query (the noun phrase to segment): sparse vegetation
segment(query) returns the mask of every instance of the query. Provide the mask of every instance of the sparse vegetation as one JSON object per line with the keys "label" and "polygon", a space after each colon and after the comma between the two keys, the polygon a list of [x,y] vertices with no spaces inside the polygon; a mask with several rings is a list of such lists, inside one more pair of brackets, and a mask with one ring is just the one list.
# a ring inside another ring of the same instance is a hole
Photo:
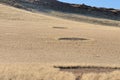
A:
{"label": "sparse vegetation", "polygon": [[[0,80],[76,80],[120,80],[120,71],[109,72],[99,73],[84,73],[78,78],[76,78],[74,74],[70,72],[63,72],[58,69],[55,69],[59,67],[57,67],[53,68],[53,65],[71,65],[90,66],[87,68],[96,68],[92,65],[99,66],[115,67],[116,71],[119,66],[120,68],[120,64],[119,60],[120,54],[119,55],[120,49],[120,36],[117,34],[120,34],[120,28],[105,26],[98,25],[81,22],[78,22],[61,19],[52,16],[48,16],[41,13],[39,14],[26,11],[15,8],[1,4],[0,5],[0,57],[0,62],[4,64],[0,64]],[[28,62],[44,63],[42,64],[33,65],[30,63],[31,64],[26,64],[24,65],[19,63],[14,65],[13,63],[17,63],[17,62],[21,62],[25,63]],[[58,12],[53,13],[55,12],[49,11],[53,14],[59,15],[65,17],[70,18]],[[107,24],[110,23],[101,18],[100,22],[101,21]],[[114,21],[110,20],[109,20],[111,24],[115,25],[119,23],[114,23]],[[96,18],[92,22],[99,20],[100,19]],[[5,65],[6,62],[10,63],[9,65]],[[81,17],[86,19],[87,19],[85,16]],[[48,63],[51,65],[44,65]],[[87,42],[82,42],[81,40],[85,41]],[[73,68],[78,68],[79,66],[75,67]],[[88,21],[90,20],[92,19],[88,19]],[[66,68],[70,68],[72,67],[68,67]]]}
{"label": "sparse vegetation", "polygon": [[75,80],[75,76],[71,73],[58,71],[60,70],[58,69],[56,69],[49,66],[45,66],[35,65],[37,66],[33,65],[0,65],[0,80]]}
{"label": "sparse vegetation", "polygon": [[115,72],[107,73],[91,73],[83,74],[80,80],[120,80],[120,71],[113,71]]}
{"label": "sparse vegetation", "polygon": [[[51,13],[51,15],[64,18],[64,19],[68,19],[73,20],[80,22],[83,21],[81,22],[86,22],[94,24],[99,24],[103,25],[112,26],[120,27],[120,22],[119,21],[106,19],[100,18],[95,18],[82,15],[75,14],[71,13],[72,14],[68,13],[65,13],[54,11],[49,12]],[[49,15],[50,15],[50,14],[49,13]]]}
{"label": "sparse vegetation", "polygon": [[77,21],[81,21],[90,23],[99,24],[111,26],[116,26],[120,27],[120,21],[119,23],[120,18],[120,14],[119,16],[120,10],[117,10],[109,8],[110,9],[104,8],[100,8],[88,6],[84,4],[78,5],[65,3],[59,2],[55,0],[1,0],[0,2],[6,3],[15,7],[25,9],[31,11],[33,10],[39,12],[37,11],[48,13],[47,15],[51,15],[64,18],[67,19],[69,19]]}
{"label": "sparse vegetation", "polygon": [[53,66],[47,66],[49,65],[42,66],[39,64],[1,64],[0,67],[0,80],[119,80],[120,78],[120,71],[115,71],[107,73],[84,73],[78,78],[74,77],[76,76],[70,72],[63,72],[56,68],[51,67]]}

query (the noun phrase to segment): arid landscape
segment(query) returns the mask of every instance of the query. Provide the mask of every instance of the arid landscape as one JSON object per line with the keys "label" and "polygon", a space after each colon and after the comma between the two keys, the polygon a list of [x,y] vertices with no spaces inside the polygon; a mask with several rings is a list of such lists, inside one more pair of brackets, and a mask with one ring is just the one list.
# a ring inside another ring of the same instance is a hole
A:
{"label": "arid landscape", "polygon": [[[0,80],[120,80],[120,35],[119,37],[120,31],[120,24],[119,20],[115,20],[111,19],[103,18],[100,19],[95,17],[88,17],[84,15],[71,14],[55,11],[46,12],[38,11],[32,8],[29,10],[14,7],[10,5],[1,2],[0,7]],[[74,19],[71,19],[73,18],[68,16],[73,15]],[[76,18],[77,16],[80,20],[75,20]],[[95,23],[93,22],[96,21]]]}

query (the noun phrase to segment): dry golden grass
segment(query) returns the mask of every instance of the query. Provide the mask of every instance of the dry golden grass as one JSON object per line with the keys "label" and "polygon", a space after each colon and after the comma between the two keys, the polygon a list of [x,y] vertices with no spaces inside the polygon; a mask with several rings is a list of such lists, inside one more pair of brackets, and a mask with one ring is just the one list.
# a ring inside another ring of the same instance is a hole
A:
{"label": "dry golden grass", "polygon": [[[43,65],[46,63],[54,65],[70,65],[97,66],[116,67],[120,67],[120,36],[117,34],[120,34],[120,28],[91,24],[82,22],[78,22],[61,19],[41,14],[33,13],[7,6],[0,4],[0,63],[14,63],[18,62],[25,63],[23,62],[30,63],[43,63]],[[74,80],[75,78],[73,74],[69,73],[61,72],[51,67],[42,66],[44,67],[42,67],[37,65],[35,66],[24,66],[24,67],[20,65],[20,67],[16,65],[17,66],[5,66],[1,65],[0,68],[0,79],[3,80],[13,79],[14,80],[37,80],[41,79],[46,80],[50,79],[50,78],[54,80]],[[112,72],[114,73],[101,74],[103,73],[98,74],[92,73],[83,75],[82,80],[92,79],[91,75],[92,77],[93,75],[93,80],[100,76],[102,77],[96,79],[101,80],[103,76],[103,80],[113,80],[117,80],[117,75],[119,80],[119,72]],[[84,38],[88,40],[85,40],[81,41],[81,39],[85,39]],[[108,77],[106,79],[104,75]],[[63,40],[58,40],[60,39],[65,39]],[[62,28],[63,29],[58,29],[58,28]]]}
{"label": "dry golden grass", "polygon": [[115,72],[107,73],[93,73],[83,74],[82,78],[80,79],[83,80],[120,80],[120,71],[113,71]]}
{"label": "dry golden grass", "polygon": [[[120,49],[120,36],[118,35],[120,32],[120,28],[106,26],[100,25],[90,24],[82,22],[77,22],[68,20],[60,19],[55,17],[49,16],[39,13],[33,13],[8,6],[0,4],[0,53],[1,59],[0,57],[0,62],[31,62],[59,64],[70,64],[70,65],[74,64],[78,65],[97,66],[112,66],[116,67],[120,66],[120,57],[119,59],[120,53],[119,55]],[[58,29],[62,27],[63,29]],[[80,40],[82,39],[87,39],[85,40]],[[64,39],[65,40],[60,40],[60,39]],[[56,27],[57,25],[57,28],[53,28]]]}
{"label": "dry golden grass", "polygon": [[75,76],[71,73],[58,71],[60,70],[58,69],[56,69],[52,67],[48,66],[44,66],[36,65],[37,66],[31,65],[2,65],[4,64],[0,65],[0,80],[75,80]]}
{"label": "dry golden grass", "polygon": [[[49,65],[35,64],[0,64],[0,80],[76,80],[76,79],[75,75],[69,72],[63,72],[58,69],[54,68],[53,67]],[[103,73],[86,73],[82,74],[82,76],[78,79],[81,80],[120,80],[120,71],[113,71],[115,72]]]}

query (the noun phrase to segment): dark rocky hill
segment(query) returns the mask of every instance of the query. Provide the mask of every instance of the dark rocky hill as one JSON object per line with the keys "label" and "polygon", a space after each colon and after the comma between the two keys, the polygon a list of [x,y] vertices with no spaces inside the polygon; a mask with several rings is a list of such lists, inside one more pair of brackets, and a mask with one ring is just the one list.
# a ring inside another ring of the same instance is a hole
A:
{"label": "dark rocky hill", "polygon": [[20,8],[26,9],[30,10],[28,9],[33,8],[41,9],[43,8],[47,10],[51,10],[64,12],[69,13],[81,14],[86,16],[90,16],[100,18],[110,19],[113,20],[118,20],[119,22],[120,18],[120,10],[118,10],[110,8],[109,9],[105,8],[100,8],[88,6],[84,4],[72,4],[60,2],[56,0],[0,0],[0,2],[9,4],[10,5]]}

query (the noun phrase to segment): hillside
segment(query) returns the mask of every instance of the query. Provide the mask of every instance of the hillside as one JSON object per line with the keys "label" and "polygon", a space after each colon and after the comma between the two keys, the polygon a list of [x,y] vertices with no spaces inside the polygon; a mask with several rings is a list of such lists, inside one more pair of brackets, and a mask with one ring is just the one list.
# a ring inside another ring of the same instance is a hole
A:
{"label": "hillside", "polygon": [[[81,19],[85,18],[85,22],[81,21],[70,20],[70,14],[56,11],[45,9],[41,7],[37,8],[38,7],[34,6],[32,1],[28,6],[28,2],[24,3],[24,7],[22,2],[22,5],[20,0],[19,4],[17,4],[15,0],[16,4],[12,4],[10,3],[15,3],[14,2],[6,3],[9,4],[9,5],[3,4],[5,3],[0,4],[0,79],[3,80],[50,80],[48,79],[55,80],[120,80],[120,35],[119,37],[120,32],[120,28],[113,25],[112,26],[113,27],[104,25],[92,23],[87,23],[86,20],[92,20],[93,18],[89,18],[81,15]],[[67,17],[67,19],[57,17],[53,14],[59,15],[60,16]],[[105,19],[101,19],[102,22],[108,21],[108,20]],[[97,21],[101,20],[97,18],[93,19]],[[115,20],[109,20],[113,24]],[[51,12],[50,16],[47,14]],[[76,15],[75,20],[77,16],[78,18],[78,15]],[[35,12],[39,10],[40,8],[39,12]],[[16,7],[20,7],[18,8],[14,8]],[[12,5],[11,7],[10,4]]]}
{"label": "hillside", "polygon": [[59,63],[66,64],[72,63],[80,65],[85,65],[85,64],[89,65],[114,66],[120,66],[119,62],[120,43],[119,45],[120,38],[119,34],[120,30],[120,28],[103,26],[81,22],[77,22],[68,20],[60,19],[55,17],[49,16],[43,15],[45,14],[27,12],[27,11],[17,9],[12,7],[1,5],[0,6],[0,54],[2,57],[0,58],[0,62],[35,62],[59,64]]}
{"label": "hillside", "polygon": [[120,10],[113,9],[101,8],[93,7],[82,4],[71,4],[60,2],[56,0],[1,0],[0,2],[9,4],[10,5],[15,7],[24,9],[34,12],[41,12],[48,15],[51,15],[64,18],[67,19],[69,19],[78,21],[89,22],[87,23],[101,24],[111,26],[119,26],[120,28],[120,21],[119,23],[120,17]]}

